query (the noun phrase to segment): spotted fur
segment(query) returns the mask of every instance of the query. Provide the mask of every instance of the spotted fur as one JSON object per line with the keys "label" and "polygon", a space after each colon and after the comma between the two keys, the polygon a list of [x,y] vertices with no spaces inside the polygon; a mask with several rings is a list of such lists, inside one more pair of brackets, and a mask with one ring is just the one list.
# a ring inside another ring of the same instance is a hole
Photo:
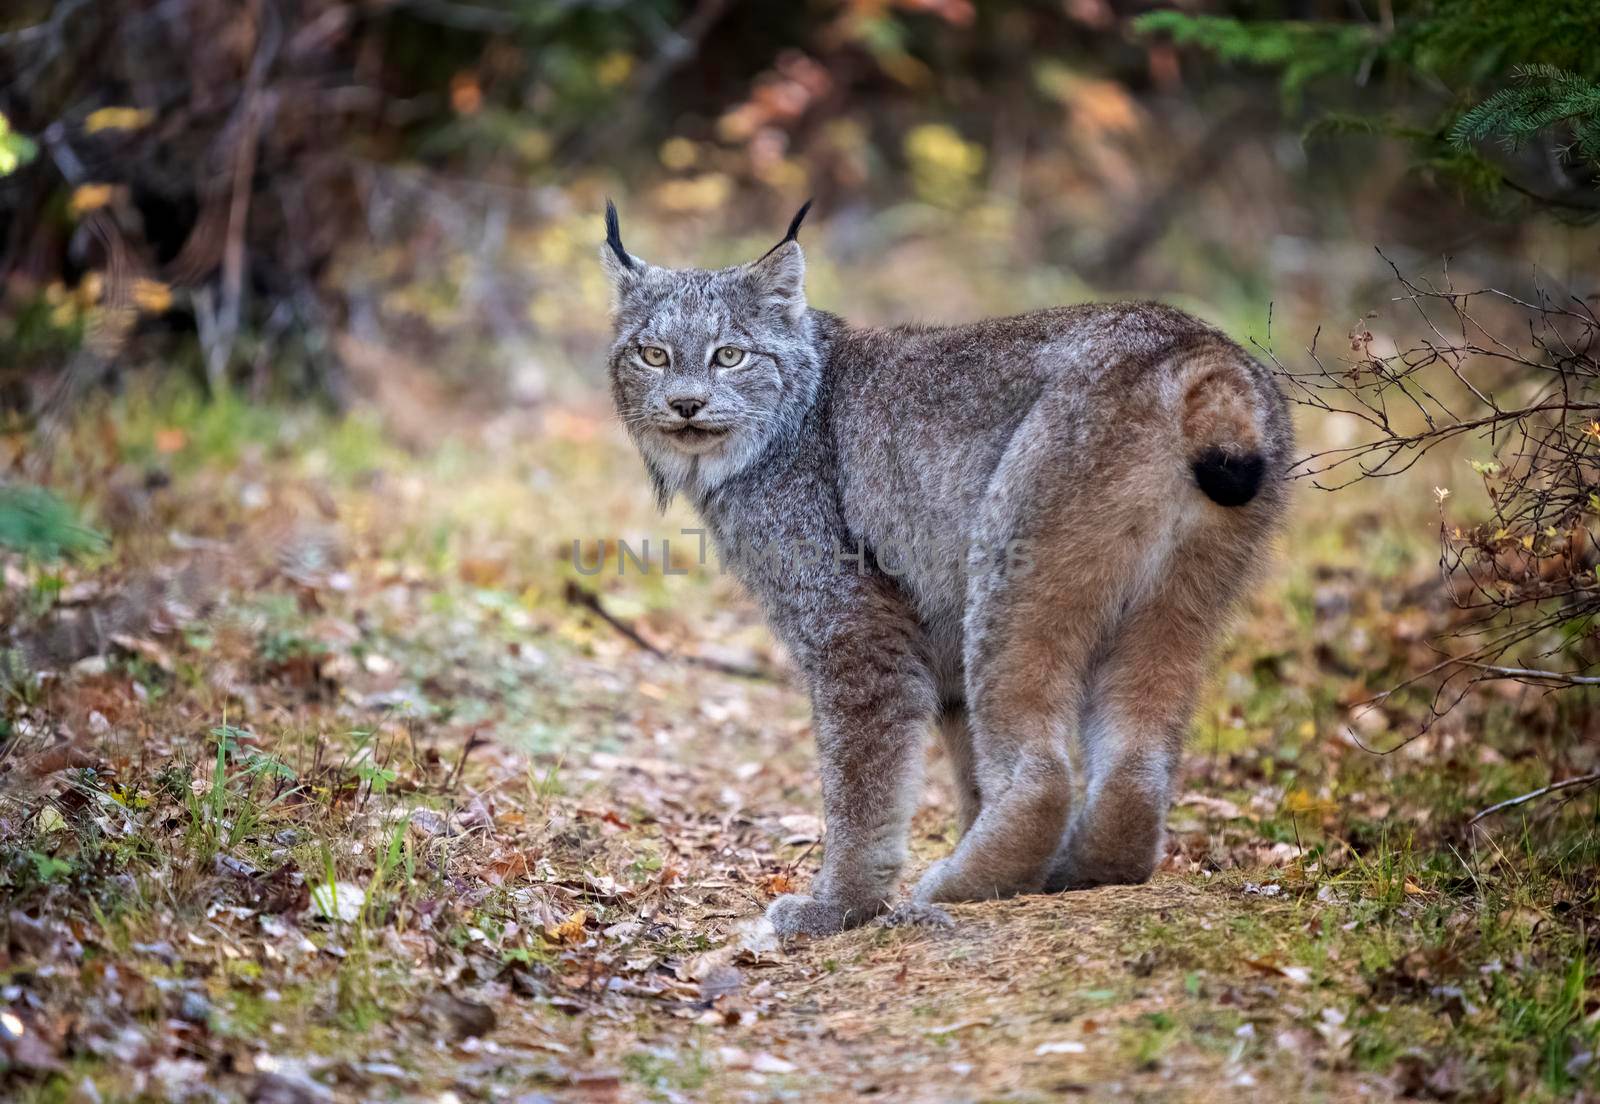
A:
{"label": "spotted fur", "polygon": [[[1286,504],[1285,469],[1293,440],[1284,402],[1268,371],[1216,329],[1174,308],[1148,303],[1074,306],[950,327],[859,328],[805,303],[803,251],[792,233],[755,263],[718,270],[658,268],[624,251],[613,220],[602,257],[616,290],[610,388],[662,504],[681,493],[691,501],[805,675],[813,706],[827,834],[822,869],[807,893],[775,900],[768,915],[782,934],[835,932],[878,915],[895,899],[926,735],[936,720],[954,772],[962,836],[953,853],[924,872],[912,896],[920,904],[1147,879],[1158,860],[1184,734],[1216,640],[1244,589],[1259,575]],[[745,555],[750,546],[829,549],[823,557]],[[750,353],[738,371],[720,371],[712,354],[729,344]],[[668,350],[670,365],[652,369],[639,354],[643,346]]]}

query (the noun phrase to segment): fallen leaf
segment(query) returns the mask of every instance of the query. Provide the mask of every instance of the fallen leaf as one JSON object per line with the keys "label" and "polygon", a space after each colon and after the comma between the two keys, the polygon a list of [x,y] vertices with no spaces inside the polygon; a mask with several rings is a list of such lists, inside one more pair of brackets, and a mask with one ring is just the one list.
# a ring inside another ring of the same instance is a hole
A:
{"label": "fallen leaf", "polygon": [[760,883],[762,890],[767,894],[774,897],[795,892],[796,886],[794,879],[788,872],[779,872],[764,876]]}
{"label": "fallen leaf", "polygon": [[712,1001],[736,992],[743,986],[743,975],[736,967],[729,965],[719,965],[712,968],[700,981],[700,998],[705,1001]]}
{"label": "fallen leaf", "polygon": [[552,943],[579,943],[584,937],[588,915],[586,911],[580,908],[560,923],[545,927],[545,935]]}
{"label": "fallen leaf", "polygon": [[365,890],[357,883],[341,881],[336,883],[320,882],[310,890],[310,912],[323,919],[336,919],[346,922],[353,922],[358,919],[365,903]]}
{"label": "fallen leaf", "polygon": [[754,1072],[769,1074],[782,1074],[795,1072],[797,1068],[794,1064],[765,1052],[759,1052],[751,1057],[749,1068]]}
{"label": "fallen leaf", "polygon": [[1270,959],[1260,958],[1243,958],[1241,964],[1261,974],[1283,978],[1299,985],[1309,984],[1312,977],[1308,968],[1294,965],[1284,966]]}
{"label": "fallen leaf", "polygon": [[974,1028],[988,1026],[990,1022],[988,1019],[976,1019],[972,1020],[964,1020],[922,1029],[922,1034],[929,1035],[945,1035],[954,1034]]}
{"label": "fallen leaf", "polygon": [[439,990],[426,1000],[425,1009],[448,1030],[453,1041],[482,1036],[492,1032],[497,1023],[496,1013],[490,1006],[458,996],[445,990]]}

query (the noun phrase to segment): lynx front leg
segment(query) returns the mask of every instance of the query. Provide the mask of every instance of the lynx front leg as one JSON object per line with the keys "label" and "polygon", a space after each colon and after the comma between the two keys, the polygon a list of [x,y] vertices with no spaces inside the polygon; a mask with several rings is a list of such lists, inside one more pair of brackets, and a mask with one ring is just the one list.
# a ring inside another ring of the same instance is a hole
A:
{"label": "lynx front leg", "polygon": [[771,903],[766,914],[780,935],[826,935],[865,923],[887,908],[906,857],[906,838],[920,789],[923,744],[935,705],[931,679],[905,634],[877,632],[839,639],[814,677],[813,701],[826,825],[823,865],[807,896],[789,894]]}

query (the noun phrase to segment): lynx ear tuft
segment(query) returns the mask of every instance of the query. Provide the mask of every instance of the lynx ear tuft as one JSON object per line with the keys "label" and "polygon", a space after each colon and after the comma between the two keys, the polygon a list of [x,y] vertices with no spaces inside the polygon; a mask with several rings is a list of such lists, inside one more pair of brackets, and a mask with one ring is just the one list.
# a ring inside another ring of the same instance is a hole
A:
{"label": "lynx ear tuft", "polygon": [[798,230],[811,207],[815,198],[808,198],[793,218],[789,226],[783,242],[797,241]]}
{"label": "lynx ear tuft", "polygon": [[623,246],[620,236],[619,218],[614,202],[608,198],[606,202],[605,218],[606,232],[606,244],[614,255],[616,260],[623,268],[631,270],[636,267],[635,259],[629,255]]}
{"label": "lynx ear tuft", "polygon": [[618,295],[646,273],[649,266],[643,261],[627,252],[621,241],[618,215],[614,203],[608,198],[605,211],[606,238],[600,252],[602,263]]}

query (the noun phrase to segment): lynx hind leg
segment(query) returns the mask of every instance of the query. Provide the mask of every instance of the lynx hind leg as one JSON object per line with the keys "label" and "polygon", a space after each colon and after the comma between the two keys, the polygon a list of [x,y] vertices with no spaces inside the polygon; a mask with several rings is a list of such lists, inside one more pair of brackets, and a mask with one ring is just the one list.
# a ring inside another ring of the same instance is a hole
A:
{"label": "lynx hind leg", "polygon": [[1048,865],[1066,825],[1072,799],[1068,739],[1082,699],[1083,675],[1105,619],[1103,592],[1095,587],[1064,587],[1060,565],[1007,576],[999,572],[977,588],[968,620],[968,703],[975,776],[982,806],[953,853],[927,870],[913,894],[918,901],[976,900],[1036,891],[1043,887]]}
{"label": "lynx hind leg", "polygon": [[1120,563],[1109,533],[1077,522],[1092,513],[1092,496],[1101,492],[1087,469],[1094,455],[1081,438],[1083,397],[1064,392],[1041,398],[1019,428],[989,483],[984,513],[973,533],[974,554],[969,558],[962,664],[980,810],[951,855],[928,868],[916,887],[913,899],[924,902],[985,899],[1041,890],[1071,807],[1070,739],[1083,697],[1085,671],[1121,586],[1112,580]]}
{"label": "lynx hind leg", "polygon": [[947,703],[942,707],[938,720],[938,729],[950,771],[952,788],[957,805],[957,819],[958,839],[966,834],[981,810],[981,791],[978,784],[971,728],[965,704],[961,702]]}
{"label": "lynx hind leg", "polygon": [[1050,891],[1104,884],[1134,884],[1147,881],[1161,858],[1165,827],[1192,712],[1209,665],[1209,655],[1231,604],[1232,594],[1217,592],[1215,571],[1203,573],[1178,568],[1174,576],[1120,619],[1094,673],[1081,729],[1084,795],[1051,865],[1045,888]]}

